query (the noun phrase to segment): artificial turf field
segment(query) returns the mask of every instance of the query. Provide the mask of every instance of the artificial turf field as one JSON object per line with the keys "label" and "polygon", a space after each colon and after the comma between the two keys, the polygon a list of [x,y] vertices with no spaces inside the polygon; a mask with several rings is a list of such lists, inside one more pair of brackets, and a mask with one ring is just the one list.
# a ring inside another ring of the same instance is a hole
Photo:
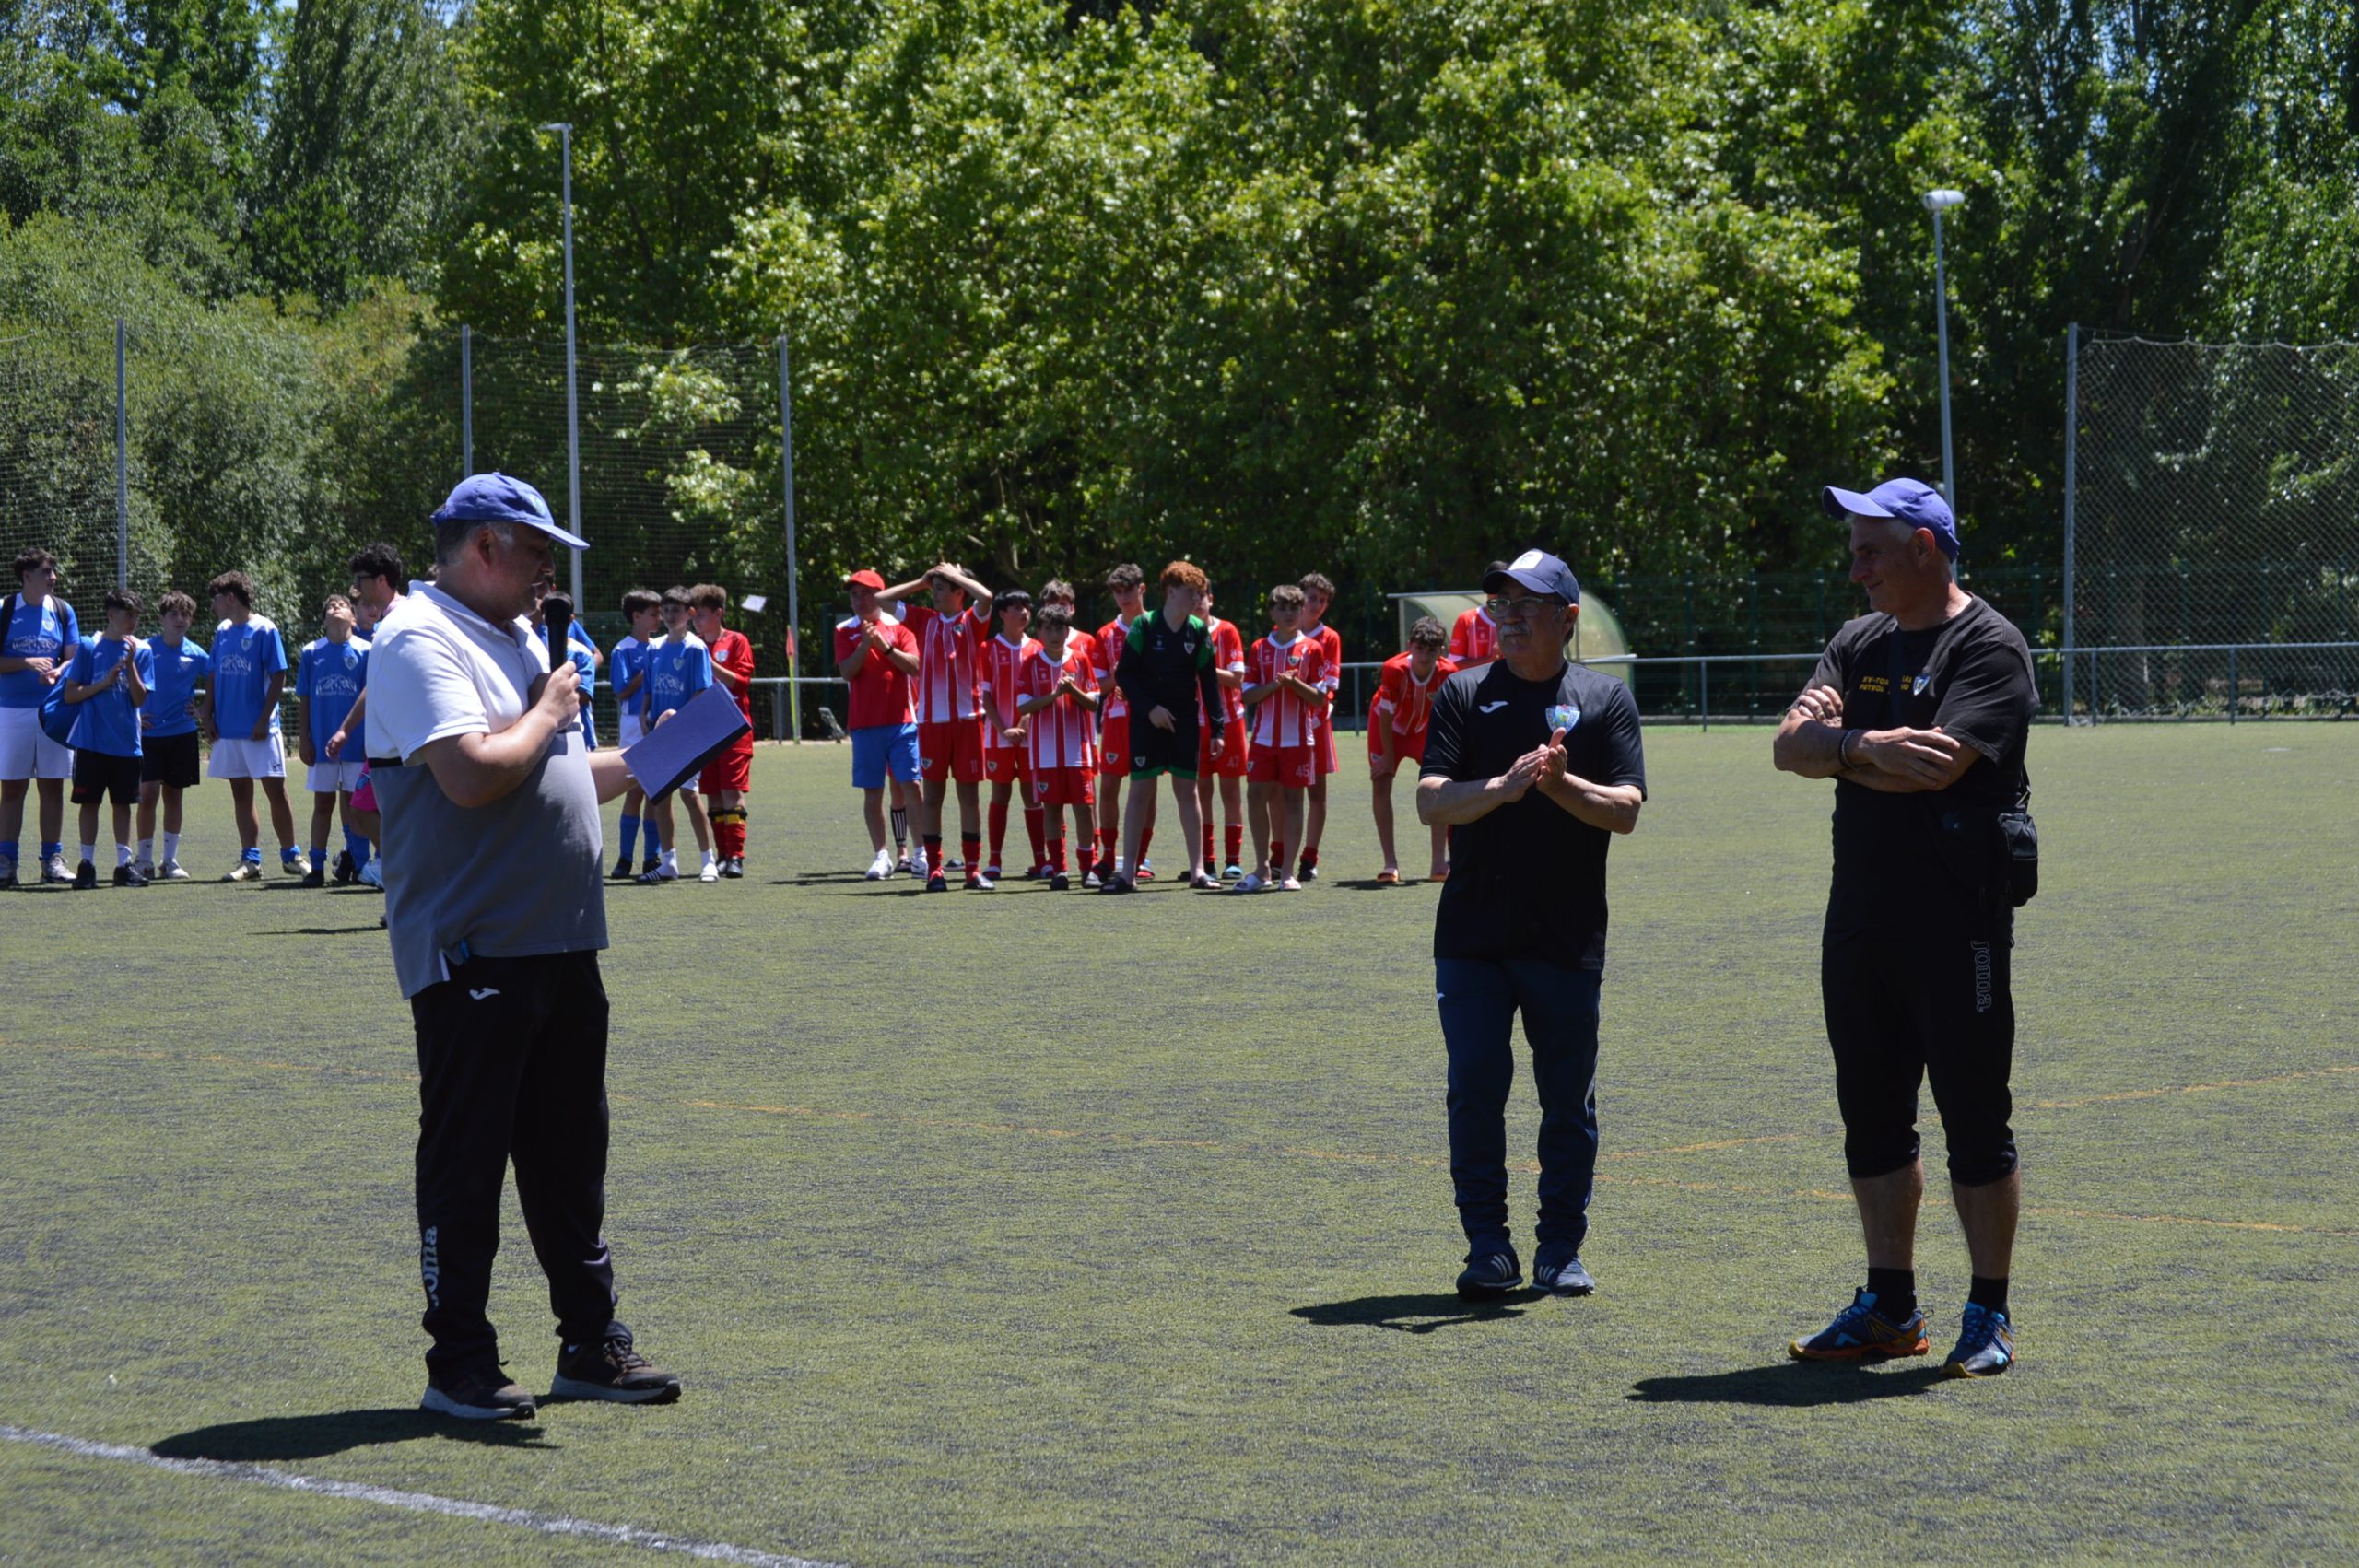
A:
{"label": "artificial turf field", "polygon": [[[2029,1204],[2014,1274],[2021,1366],[1989,1384],[1936,1381],[1967,1274],[1945,1195],[1929,1201],[1919,1264],[1936,1356],[1877,1369],[1792,1365],[1783,1347],[1847,1300],[1860,1266],[1815,985],[1829,789],[1772,774],[1766,731],[1648,731],[1652,797],[1637,835],[1614,845],[1590,1300],[1460,1305],[1427,948],[1436,888],[1379,889],[1362,783],[1340,774],[1326,880],[1298,895],[1215,898],[1163,882],[1126,901],[1029,887],[923,899],[906,879],[871,885],[842,749],[761,752],[746,882],[611,892],[615,1143],[608,1213],[628,1321],[689,1392],[669,1408],[548,1405],[534,1426],[464,1427],[424,1417],[410,1181],[415,1064],[370,893],[209,884],[1,895],[0,1560],[626,1561],[646,1547],[258,1484],[228,1467],[166,1469],[26,1441],[36,1433],[514,1509],[827,1562],[1491,1562],[1536,1557],[1938,1560],[2152,1556],[2324,1561],[2359,1556],[2358,1056],[2351,1019],[2359,920],[2359,727],[2290,723],[2037,732],[2031,752],[2047,888],[2018,921],[2016,1090]],[[519,1380],[545,1388],[555,1340],[512,1199],[493,1308]],[[203,876],[229,863],[226,789],[195,791],[182,858]],[[1524,1076],[1511,1141],[1528,1151],[1535,1116]],[[1530,1169],[1512,1196],[1529,1259]],[[1182,863],[1168,802],[1158,863]]]}

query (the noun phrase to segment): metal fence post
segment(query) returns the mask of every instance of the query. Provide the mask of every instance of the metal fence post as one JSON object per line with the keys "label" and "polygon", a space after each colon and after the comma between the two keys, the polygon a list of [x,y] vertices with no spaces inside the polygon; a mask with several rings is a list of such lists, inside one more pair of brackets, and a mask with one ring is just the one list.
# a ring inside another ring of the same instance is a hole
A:
{"label": "metal fence post", "polygon": [[2078,324],[2068,323],[2063,492],[2063,522],[2062,708],[2067,728],[2072,723],[2074,689],[2072,655],[2075,646],[2076,590],[2075,585],[2076,517]]}
{"label": "metal fence post", "polygon": [[2237,708],[2240,699],[2240,692],[2237,649],[2232,644],[2228,649],[2228,721],[2233,726],[2237,720]]}
{"label": "metal fence post", "polygon": [[116,403],[115,413],[116,497],[118,547],[117,587],[128,589],[127,423],[127,330],[124,319],[118,317],[115,325]]}
{"label": "metal fence post", "polygon": [[463,461],[461,478],[474,474],[472,389],[472,326],[463,324],[461,331],[461,371]]}
{"label": "metal fence post", "polygon": [[1702,731],[1708,733],[1709,720],[1709,708],[1708,662],[1699,657],[1697,661],[1699,694],[1700,692],[1699,711]]}
{"label": "metal fence post", "polygon": [[789,625],[787,643],[789,703],[792,720],[792,738],[799,742],[801,733],[798,672],[800,626],[792,429],[789,346],[785,333],[778,336],[783,500]]}

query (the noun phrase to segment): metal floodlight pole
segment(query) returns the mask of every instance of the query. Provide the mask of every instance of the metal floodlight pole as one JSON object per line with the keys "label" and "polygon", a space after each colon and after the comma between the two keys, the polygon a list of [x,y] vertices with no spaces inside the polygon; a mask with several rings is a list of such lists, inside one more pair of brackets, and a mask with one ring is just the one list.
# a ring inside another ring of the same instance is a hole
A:
{"label": "metal floodlight pole", "polygon": [[789,694],[792,741],[801,739],[799,669],[799,594],[792,431],[789,345],[783,333],[778,338],[779,375],[781,417],[781,452],[788,605]]}
{"label": "metal floodlight pole", "polygon": [[2074,681],[2074,653],[2076,647],[2076,516],[2079,332],[2077,322],[2067,324],[2066,425],[2064,435],[2062,597],[2062,674],[2061,692],[2064,721],[2069,728],[2073,721]]}
{"label": "metal floodlight pole", "polygon": [[1932,216],[1936,270],[1937,336],[1941,386],[1940,402],[1943,497],[1954,513],[1957,504],[1954,486],[1951,423],[1951,395],[1946,320],[1945,268],[1943,256],[1942,212],[1963,204],[1965,195],[1954,190],[1936,190],[1926,193],[1922,200]]}
{"label": "metal floodlight pole", "polygon": [[[563,211],[569,486],[569,530],[581,538],[579,441],[573,227],[573,211],[570,194],[570,123],[548,123],[539,128],[561,134],[563,177]],[[578,607],[582,598],[582,566],[581,550],[572,550],[571,555],[571,597]]]}
{"label": "metal floodlight pole", "polygon": [[115,326],[116,404],[115,417],[117,538],[118,550],[117,587],[128,589],[127,418],[127,327],[124,320],[118,317]]}
{"label": "metal floodlight pole", "polygon": [[462,477],[471,476],[474,472],[473,444],[472,373],[472,327],[463,323],[461,334],[462,419],[463,454]]}

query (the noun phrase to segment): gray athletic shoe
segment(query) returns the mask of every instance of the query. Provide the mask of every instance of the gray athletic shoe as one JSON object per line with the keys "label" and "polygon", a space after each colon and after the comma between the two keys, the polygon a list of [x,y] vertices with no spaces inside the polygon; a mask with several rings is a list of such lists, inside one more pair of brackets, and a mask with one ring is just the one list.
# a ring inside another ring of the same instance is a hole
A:
{"label": "gray athletic shoe", "polygon": [[1581,1296],[1592,1293],[1597,1287],[1577,1254],[1560,1260],[1536,1259],[1532,1281],[1538,1288],[1555,1295]]}
{"label": "gray athletic shoe", "polygon": [[464,1420],[534,1420],[537,1414],[534,1398],[510,1379],[503,1370],[495,1364],[464,1371],[432,1375],[419,1405],[422,1410]]}

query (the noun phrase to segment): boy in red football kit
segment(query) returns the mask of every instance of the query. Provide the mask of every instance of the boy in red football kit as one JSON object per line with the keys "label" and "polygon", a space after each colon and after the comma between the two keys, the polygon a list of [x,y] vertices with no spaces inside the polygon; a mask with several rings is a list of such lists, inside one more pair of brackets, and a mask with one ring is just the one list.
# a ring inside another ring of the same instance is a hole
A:
{"label": "boy in red football kit", "polygon": [[742,879],[746,841],[746,802],[753,751],[751,684],[756,656],[749,638],[722,625],[729,600],[724,588],[708,582],[688,590],[691,626],[708,649],[713,677],[735,701],[750,728],[708,763],[700,778],[700,791],[706,798],[722,876]]}
{"label": "boy in red football kit", "polygon": [[1318,877],[1320,850],[1328,812],[1328,778],[1338,767],[1332,713],[1335,685],[1340,676],[1344,653],[1341,636],[1322,620],[1334,597],[1334,584],[1321,573],[1307,573],[1298,583],[1305,599],[1298,629],[1301,635],[1320,643],[1323,650],[1327,695],[1319,720],[1316,742],[1317,767],[1308,791],[1308,820],[1302,842],[1299,878],[1305,882]]}
{"label": "boy in red football kit", "polygon": [[[999,595],[994,605],[1001,630],[982,649],[980,685],[986,718],[985,776],[992,787],[989,813],[990,862],[983,874],[987,884],[1001,878],[1010,794],[1027,777],[1027,737],[1017,705],[1017,689],[1023,663],[1038,652],[1038,644],[1026,635],[1032,614],[1030,595],[1020,589]],[[1045,851],[1043,813],[1027,789],[1022,803],[1035,865],[1043,863]]]}
{"label": "boy in red football kit", "polygon": [[[1219,866],[1222,879],[1233,882],[1244,876],[1240,863],[1244,836],[1242,796],[1248,748],[1241,695],[1246,660],[1241,636],[1235,625],[1214,615],[1215,596],[1209,587],[1198,597],[1198,612],[1214,638],[1215,671],[1226,713],[1220,747],[1213,747],[1209,715],[1199,712],[1198,804],[1201,817],[1203,861],[1208,870]],[[1226,860],[1215,860],[1214,795],[1217,784],[1225,837]]]}
{"label": "boy in red football kit", "polygon": [[1326,651],[1320,641],[1300,632],[1305,595],[1297,585],[1281,584],[1270,593],[1273,632],[1255,643],[1248,655],[1242,700],[1256,712],[1247,777],[1254,805],[1250,814],[1257,860],[1256,869],[1232,886],[1234,892],[1253,893],[1272,885],[1285,891],[1300,890],[1300,881],[1286,874],[1286,845],[1297,840],[1304,824],[1305,796],[1318,770],[1317,737],[1328,698]]}
{"label": "boy in red football kit", "polygon": [[[1050,889],[1063,892],[1069,888],[1062,808],[1072,808],[1077,849],[1086,861],[1093,840],[1096,759],[1091,720],[1100,702],[1091,656],[1075,645],[1070,605],[1051,603],[1043,607],[1037,624],[1040,636],[1018,673],[1016,709],[1026,722],[1030,790],[1045,814]],[[1093,872],[1086,876],[1085,886],[1097,887],[1099,879]]]}
{"label": "boy in red football kit", "polygon": [[921,661],[917,696],[922,796],[919,825],[921,848],[915,868],[929,892],[947,892],[943,821],[945,800],[955,782],[959,811],[965,886],[980,890],[983,884],[980,788],[985,766],[984,719],[980,694],[981,650],[989,637],[992,596],[980,583],[952,564],[944,561],[914,581],[887,588],[878,598],[898,603],[923,591],[933,600],[932,606],[905,607],[903,623],[918,638]]}
{"label": "boy in red football kit", "polygon": [[[1449,656],[1457,669],[1465,670],[1493,661],[1499,657],[1497,627],[1479,603],[1461,614],[1456,619],[1449,637]],[[1507,571],[1507,563],[1494,560],[1485,569],[1484,581]]]}
{"label": "boy in red football kit", "polygon": [[[1130,625],[1144,614],[1144,572],[1136,563],[1121,563],[1108,574],[1108,587],[1118,603],[1118,616],[1097,631],[1095,673],[1103,696],[1099,775],[1110,783],[1102,792],[1098,820],[1097,860],[1093,871],[1101,879],[1129,872],[1121,857],[1121,781],[1127,779],[1130,769],[1130,719],[1127,703],[1115,677]],[[1153,810],[1150,797],[1146,827],[1142,838],[1142,860],[1152,832]],[[1140,870],[1140,881],[1148,879],[1144,864]]]}
{"label": "boy in red football kit", "polygon": [[[1410,630],[1410,649],[1385,662],[1367,719],[1367,732],[1372,787],[1372,809],[1384,863],[1377,882],[1396,884],[1400,880],[1395,844],[1391,784],[1402,761],[1422,765],[1432,699],[1457,667],[1440,653],[1446,639],[1440,622],[1429,615],[1419,619]],[[1447,877],[1448,827],[1431,826],[1431,875],[1436,881]]]}

